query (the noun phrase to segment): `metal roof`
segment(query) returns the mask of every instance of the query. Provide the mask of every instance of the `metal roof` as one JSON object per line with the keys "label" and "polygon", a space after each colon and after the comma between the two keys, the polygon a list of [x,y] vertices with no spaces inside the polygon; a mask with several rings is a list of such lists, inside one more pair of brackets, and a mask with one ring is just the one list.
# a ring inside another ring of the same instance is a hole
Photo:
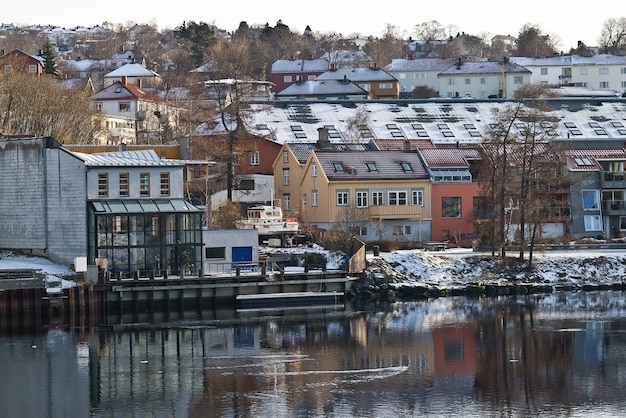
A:
{"label": "metal roof", "polygon": [[141,213],[159,213],[202,212],[202,210],[183,199],[164,199],[160,200],[148,199],[130,199],[126,200],[95,200],[91,201],[92,206],[97,214],[118,214]]}
{"label": "metal roof", "polygon": [[91,154],[87,153],[74,152],[72,153],[85,162],[86,166],[91,167],[114,167],[133,166],[150,167],[161,166],[182,167],[186,164],[180,160],[163,160],[158,156],[154,150],[140,150],[138,151],[126,151],[103,153],[95,153]]}

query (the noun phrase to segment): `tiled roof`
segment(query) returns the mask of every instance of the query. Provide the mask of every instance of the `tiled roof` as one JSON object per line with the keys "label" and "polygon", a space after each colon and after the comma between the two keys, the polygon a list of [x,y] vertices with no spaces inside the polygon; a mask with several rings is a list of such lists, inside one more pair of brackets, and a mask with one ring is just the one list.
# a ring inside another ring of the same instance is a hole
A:
{"label": "tiled roof", "polygon": [[614,148],[612,149],[570,149],[565,151],[567,158],[567,164],[569,169],[575,171],[595,171],[600,169],[599,161],[607,160],[610,161],[626,161],[626,149],[620,148]]}
{"label": "tiled roof", "polygon": [[[384,152],[378,151],[346,152],[318,151],[316,155],[326,176],[332,181],[392,180],[404,180],[427,179],[428,175],[417,153],[407,152],[388,151]],[[403,168],[403,163],[408,164],[409,171]],[[341,165],[341,170],[337,169],[337,163]]]}
{"label": "tiled roof", "polygon": [[[308,158],[311,151],[314,150],[318,151],[323,149],[318,143],[288,143],[287,145],[300,163],[305,163]],[[368,144],[348,143],[332,143],[327,151],[338,151],[342,152],[347,151],[351,152],[356,151],[372,151]]]}
{"label": "tiled roof", "polygon": [[477,148],[439,148],[429,148],[421,149],[420,152],[425,163],[430,168],[450,168],[455,167],[460,168],[464,168],[469,166],[467,159],[480,159],[480,154]]}

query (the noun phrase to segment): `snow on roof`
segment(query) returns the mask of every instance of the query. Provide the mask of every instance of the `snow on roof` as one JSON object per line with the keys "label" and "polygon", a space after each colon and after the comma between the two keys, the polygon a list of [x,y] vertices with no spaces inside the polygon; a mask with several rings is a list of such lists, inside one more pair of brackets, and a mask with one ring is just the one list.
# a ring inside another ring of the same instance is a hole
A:
{"label": "snow on roof", "polygon": [[479,62],[461,62],[461,65],[454,64],[439,73],[438,76],[462,75],[469,74],[479,74],[526,73],[530,74],[531,71],[516,63],[510,61],[504,64],[500,62],[492,61],[481,61]]}
{"label": "snow on roof", "polygon": [[154,150],[140,150],[138,151],[126,151],[102,153],[86,153],[74,152],[73,154],[84,161],[87,166],[96,167],[101,167],[106,166],[110,167],[125,166],[142,166],[146,167],[161,166],[184,166],[184,162],[177,160],[162,160]]}
{"label": "snow on roof", "polygon": [[510,57],[510,60],[524,67],[531,66],[543,66],[541,67],[556,66],[568,67],[575,66],[602,65],[626,65],[626,56],[615,55],[611,54],[601,54],[597,55],[591,56],[569,55],[546,57]]}
{"label": "snow on roof", "polygon": [[282,59],[284,60],[278,60],[273,63],[271,69],[271,73],[287,73],[310,72],[323,72],[328,70],[329,65],[327,60],[323,59],[314,59],[310,60],[306,59],[298,59],[288,60]]}
{"label": "snow on roof", "polygon": [[345,82],[342,80],[307,80],[301,83],[296,83],[292,84],[276,94],[277,97],[284,96],[297,96],[320,95],[360,95],[361,98],[367,98],[368,92],[356,85],[350,82]]}
{"label": "snow on roof", "polygon": [[130,77],[161,77],[157,73],[146,68],[140,64],[136,63],[128,63],[105,75],[104,78]]}
{"label": "snow on roof", "polygon": [[[375,139],[394,138],[400,141],[406,139],[420,139],[431,140],[434,144],[479,143],[488,133],[494,120],[493,109],[503,110],[507,106],[513,106],[514,102],[439,99],[423,101],[401,101],[388,103],[379,101],[360,101],[324,102],[300,101],[278,102],[273,105],[266,103],[251,103],[251,111],[247,116],[247,125],[253,134],[271,139],[280,144],[295,142],[317,142],[319,136],[318,127],[332,127],[331,142],[344,142],[355,135],[350,125],[359,111],[365,118],[364,125],[359,127],[358,141],[362,143]],[[550,108],[549,115],[558,121],[557,138],[597,140],[615,139],[626,140],[626,100],[616,99],[599,102],[590,98],[583,100],[563,98],[549,101]],[[203,130],[207,135],[210,130]]]}
{"label": "snow on roof", "polygon": [[390,72],[399,72],[422,71],[435,71],[439,72],[448,68],[456,62],[457,62],[457,58],[422,58],[418,59],[393,59],[391,63],[386,66],[385,69]]}
{"label": "snow on roof", "polygon": [[396,78],[379,68],[369,67],[361,67],[357,68],[340,68],[332,70],[329,70],[316,77],[316,80],[339,80],[346,79],[353,82],[374,81],[397,81]]}

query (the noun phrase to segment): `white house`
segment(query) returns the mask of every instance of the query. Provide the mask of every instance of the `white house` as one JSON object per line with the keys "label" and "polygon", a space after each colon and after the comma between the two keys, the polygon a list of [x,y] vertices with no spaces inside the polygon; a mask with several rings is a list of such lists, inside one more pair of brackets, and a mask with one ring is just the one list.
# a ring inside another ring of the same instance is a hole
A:
{"label": "white house", "polygon": [[430,88],[439,93],[439,83],[438,74],[453,65],[458,61],[454,58],[422,58],[418,59],[393,59],[392,62],[385,67],[385,71],[392,75],[399,80],[400,86],[400,98],[411,98],[413,89],[418,86],[425,86]]}

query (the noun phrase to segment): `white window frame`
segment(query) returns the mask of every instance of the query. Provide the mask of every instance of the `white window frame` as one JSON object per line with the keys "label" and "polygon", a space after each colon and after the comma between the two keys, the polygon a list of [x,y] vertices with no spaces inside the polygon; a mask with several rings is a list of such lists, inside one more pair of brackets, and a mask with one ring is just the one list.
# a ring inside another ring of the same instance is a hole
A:
{"label": "white window frame", "polygon": [[293,76],[291,75],[284,75],[283,78],[283,82],[288,83],[294,82],[293,81]]}
{"label": "white window frame", "polygon": [[369,192],[366,190],[357,190],[356,193],[356,207],[359,208],[364,208],[368,207],[368,200]]}
{"label": "white window frame", "polygon": [[585,231],[602,231],[602,224],[600,215],[584,215],[584,221]]}
{"label": "white window frame", "polygon": [[313,177],[317,177],[317,167],[316,163],[312,163],[311,166],[311,176]]}
{"label": "white window frame", "polygon": [[349,204],[349,191],[345,190],[338,190],[336,193],[336,205],[339,206],[348,206]]}
{"label": "white window frame", "polygon": [[290,169],[288,168],[284,168],[283,171],[283,185],[289,185],[290,183]]}
{"label": "white window frame", "polygon": [[317,189],[313,189],[311,192],[311,205],[314,206],[318,206],[318,193]]}
{"label": "white window frame", "polygon": [[404,206],[408,205],[408,194],[407,190],[389,190],[387,193],[387,200],[389,206]]}
{"label": "white window frame", "polygon": [[289,152],[287,151],[283,151],[283,163],[288,163],[289,161]]}
{"label": "white window frame", "polygon": [[[587,190],[582,190],[581,195],[582,205],[583,211],[595,211],[599,210],[600,206],[599,201],[600,201],[599,190],[595,189]],[[592,206],[586,208],[586,200],[585,196],[593,197],[594,202]]]}
{"label": "white window frame", "polygon": [[389,89],[393,88],[393,84],[391,83],[379,83],[379,89]]}
{"label": "white window frame", "polygon": [[287,211],[291,210],[290,199],[290,194],[283,194],[283,208],[286,212]]}
{"label": "white window frame", "polygon": [[415,189],[411,191],[411,201],[413,205],[422,206],[423,208],[424,204],[424,190],[422,189]]}
{"label": "white window frame", "polygon": [[37,65],[33,64],[29,64],[31,65],[28,65],[28,72],[32,74],[36,74],[37,72]]}
{"label": "white window frame", "polygon": [[250,165],[254,166],[258,166],[260,163],[260,154],[258,150],[253,152],[252,151],[250,158]]}
{"label": "white window frame", "polygon": [[385,204],[384,195],[384,191],[382,190],[376,190],[372,191],[372,206],[382,206]]}
{"label": "white window frame", "polygon": [[132,108],[131,103],[130,101],[121,101],[123,102],[118,102],[118,112],[121,113],[130,113]]}
{"label": "white window frame", "polygon": [[609,68],[607,67],[600,67],[598,70],[598,74],[601,75],[609,75]]}

